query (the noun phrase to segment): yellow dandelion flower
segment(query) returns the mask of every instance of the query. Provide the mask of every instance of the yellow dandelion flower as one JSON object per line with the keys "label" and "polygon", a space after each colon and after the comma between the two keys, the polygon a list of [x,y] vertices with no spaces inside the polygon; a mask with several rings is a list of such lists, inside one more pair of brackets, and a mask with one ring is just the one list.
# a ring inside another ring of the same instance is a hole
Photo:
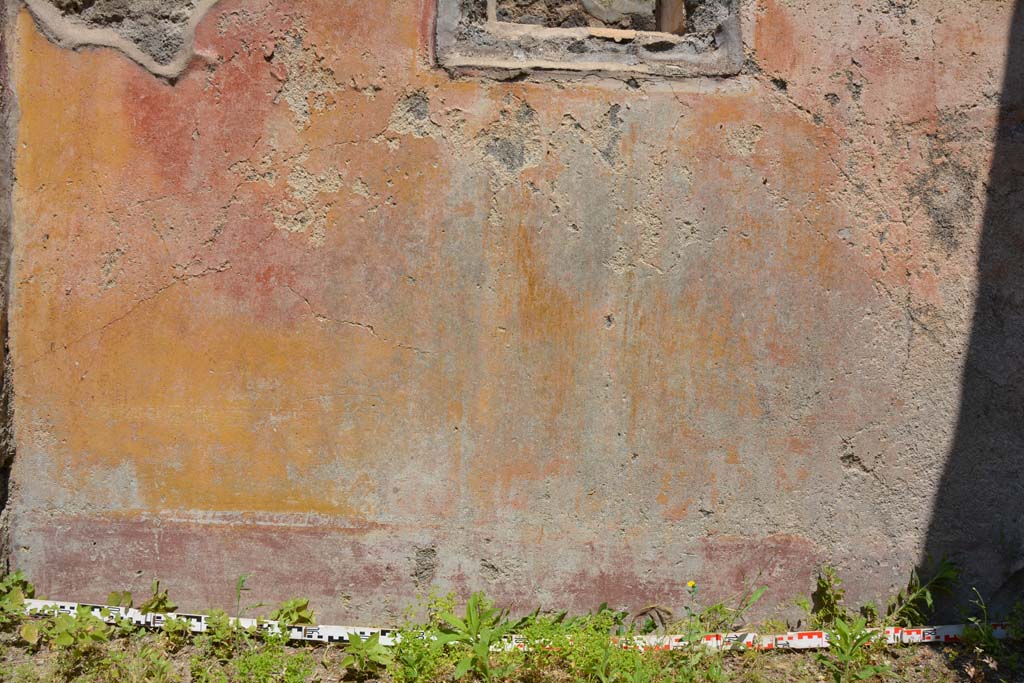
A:
{"label": "yellow dandelion flower", "polygon": [[687,582],[687,587],[691,589],[695,587],[696,586],[696,582],[692,580],[691,580]]}

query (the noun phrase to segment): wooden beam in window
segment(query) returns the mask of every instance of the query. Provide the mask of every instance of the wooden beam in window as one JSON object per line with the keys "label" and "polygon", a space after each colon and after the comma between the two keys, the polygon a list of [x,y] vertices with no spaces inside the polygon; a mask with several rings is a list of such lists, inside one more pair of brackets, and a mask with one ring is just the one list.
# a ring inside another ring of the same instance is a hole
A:
{"label": "wooden beam in window", "polygon": [[680,35],[684,34],[686,27],[686,10],[683,0],[658,0],[656,7],[656,26],[658,31]]}

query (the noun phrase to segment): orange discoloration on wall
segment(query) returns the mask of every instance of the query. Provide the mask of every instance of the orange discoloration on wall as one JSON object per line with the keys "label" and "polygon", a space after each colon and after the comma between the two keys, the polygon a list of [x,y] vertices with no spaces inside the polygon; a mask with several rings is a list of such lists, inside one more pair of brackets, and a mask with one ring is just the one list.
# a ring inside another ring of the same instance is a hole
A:
{"label": "orange discoloration on wall", "polygon": [[780,71],[785,74],[796,66],[800,55],[798,44],[800,33],[799,29],[792,20],[786,3],[781,3],[774,0],[760,0],[754,39],[757,52],[772,72]]}
{"label": "orange discoloration on wall", "polygon": [[[66,78],[67,55],[37,32],[26,9],[18,14],[18,41],[20,56],[16,75],[20,91],[34,96],[20,98],[19,143],[22,147],[32,142],[33,154],[20,159],[19,176],[27,189],[52,188],[70,193],[64,201],[82,197],[71,194],[100,180],[89,168],[69,162],[78,157],[102,159],[103,166],[116,170],[124,167],[132,151],[128,140],[117,134],[130,114],[122,108],[125,82],[99,66],[110,58],[106,55],[88,51],[77,58],[85,83],[75,83]],[[48,134],[56,130],[62,133],[57,144],[44,144]],[[108,179],[117,184],[122,179],[116,175]],[[24,78],[24,74],[33,74],[31,83]]]}

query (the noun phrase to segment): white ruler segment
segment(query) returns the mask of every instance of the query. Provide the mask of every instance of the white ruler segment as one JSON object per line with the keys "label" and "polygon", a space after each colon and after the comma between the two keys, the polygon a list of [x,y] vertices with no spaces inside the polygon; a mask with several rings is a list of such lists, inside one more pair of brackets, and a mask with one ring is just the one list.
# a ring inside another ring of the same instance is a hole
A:
{"label": "white ruler segment", "polygon": [[[208,615],[177,613],[146,613],[134,608],[49,600],[25,599],[25,610],[28,615],[66,614],[74,616],[79,607],[86,607],[95,616],[111,624],[126,619],[135,625],[153,629],[162,629],[169,620],[184,620],[192,633],[202,633],[208,629]],[[751,632],[745,633],[707,634],[700,641],[712,650],[731,649],[785,650],[829,648],[829,635],[825,630],[765,635]],[[362,640],[379,633],[380,644],[390,646],[398,642],[397,630],[351,626],[320,625],[287,627],[288,640],[328,643],[348,643],[353,633]],[[883,629],[887,644],[955,643],[961,639],[966,627],[962,625],[912,628],[890,627]],[[671,650],[684,648],[689,645],[685,635],[637,635],[613,639],[624,647],[635,647],[645,650]],[[231,617],[230,622],[240,627],[280,633],[282,629],[278,621]],[[1009,636],[1008,623],[995,623],[991,626],[993,637],[1004,640]],[[506,639],[510,648],[524,648],[526,643],[522,637],[513,635]]]}

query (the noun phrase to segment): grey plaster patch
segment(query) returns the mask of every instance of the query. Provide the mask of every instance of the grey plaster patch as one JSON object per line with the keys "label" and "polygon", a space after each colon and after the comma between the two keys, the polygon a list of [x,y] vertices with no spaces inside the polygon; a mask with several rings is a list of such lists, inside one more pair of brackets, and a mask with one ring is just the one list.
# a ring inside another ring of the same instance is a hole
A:
{"label": "grey plaster patch", "polygon": [[499,580],[502,576],[504,572],[493,561],[486,559],[482,559],[480,563],[480,573],[482,578],[486,581],[491,582]]}
{"label": "grey plaster patch", "polygon": [[206,13],[218,0],[24,0],[45,35],[62,47],[73,48],[93,46],[116,48],[154,74],[167,78],[176,78],[185,68],[192,57],[195,28]]}
{"label": "grey plaster patch", "polygon": [[303,128],[309,125],[312,114],[331,110],[335,106],[333,94],[344,89],[343,85],[338,82],[332,69],[325,64],[322,56],[313,48],[304,43],[305,28],[298,22],[290,32],[281,38],[274,46],[273,53],[268,57],[272,64],[283,66],[285,75],[279,91],[275,99],[275,103],[283,101],[294,114],[296,125]]}
{"label": "grey plaster patch", "polygon": [[736,12],[733,0],[684,0],[687,19],[687,32],[707,37],[711,36],[723,26]]}
{"label": "grey plaster patch", "polygon": [[415,547],[412,559],[413,567],[412,576],[416,585],[421,587],[430,585],[434,581],[437,571],[438,561],[437,550],[433,545],[426,547]]}
{"label": "grey plaster patch", "polygon": [[524,168],[538,164],[542,157],[542,145],[540,128],[536,111],[525,102],[510,97],[501,112],[499,120],[481,132],[478,138],[478,143],[485,159],[497,178],[508,180],[516,177]]}
{"label": "grey plaster patch", "polygon": [[961,239],[974,220],[976,200],[974,190],[976,176],[974,172],[947,158],[933,158],[931,167],[917,178],[910,190],[911,195],[917,198],[925,208],[932,223],[931,236],[934,242],[940,245],[949,253],[960,247]]}
{"label": "grey plaster patch", "polygon": [[388,129],[396,133],[412,135],[416,137],[428,137],[440,133],[440,127],[430,119],[430,101],[424,90],[417,90],[402,97],[397,101],[389,119]]}

